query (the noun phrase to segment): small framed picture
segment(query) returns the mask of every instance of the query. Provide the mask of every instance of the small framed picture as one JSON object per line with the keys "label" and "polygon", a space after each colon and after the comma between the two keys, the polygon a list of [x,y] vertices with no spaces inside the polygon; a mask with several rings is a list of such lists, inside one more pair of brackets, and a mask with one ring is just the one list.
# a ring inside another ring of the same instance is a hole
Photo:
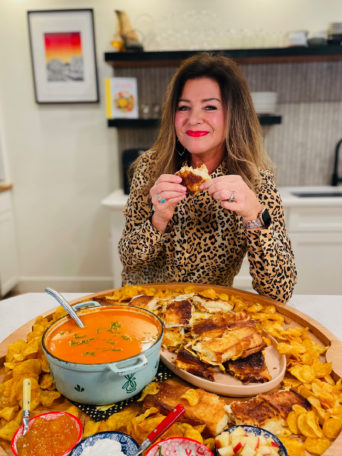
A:
{"label": "small framed picture", "polygon": [[98,79],[96,59],[93,9],[68,9],[66,10],[50,10],[28,11],[28,23],[33,73],[35,97],[37,103],[99,103]]}
{"label": "small framed picture", "polygon": [[133,77],[115,77],[111,78],[105,78],[105,88],[106,104],[107,118],[111,119],[114,118],[139,118],[138,106],[137,79]]}

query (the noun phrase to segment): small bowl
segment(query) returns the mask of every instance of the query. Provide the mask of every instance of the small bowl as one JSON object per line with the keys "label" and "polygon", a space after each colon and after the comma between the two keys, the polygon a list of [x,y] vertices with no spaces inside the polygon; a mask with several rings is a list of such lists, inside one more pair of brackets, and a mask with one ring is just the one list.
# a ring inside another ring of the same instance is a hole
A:
{"label": "small bowl", "polygon": [[[81,421],[75,416],[67,412],[57,411],[53,411],[38,415],[34,417],[29,420],[29,430],[31,425],[38,417],[42,417],[48,420],[50,420],[59,416],[66,415],[72,418],[75,422],[78,428],[78,434],[77,439],[73,445],[65,452],[60,454],[59,456],[68,456],[73,448],[80,442],[82,435],[83,430]],[[23,424],[17,430],[14,435],[11,442],[11,449],[14,456],[18,456],[16,444],[19,437],[21,437],[23,433]]]}
{"label": "small bowl", "polygon": [[161,446],[162,453],[169,456],[173,455],[175,456],[180,454],[180,450],[183,450],[182,454],[188,454],[206,456],[214,456],[212,452],[204,444],[192,439],[184,437],[170,437],[170,438],[160,441],[153,445],[145,454],[145,456],[157,456]]}
{"label": "small bowl", "polygon": [[[250,433],[253,434],[257,436],[261,436],[261,435],[268,439],[272,439],[273,441],[279,445],[279,456],[288,456],[287,450],[286,449],[284,445],[275,434],[263,428],[258,427],[249,425],[238,425],[226,429],[221,432],[225,432],[232,433],[235,429],[242,428],[246,433]],[[216,456],[220,455],[219,454],[215,447]]]}
{"label": "small bowl", "polygon": [[121,445],[121,451],[127,456],[133,456],[137,452],[139,448],[139,444],[130,436],[124,433],[116,431],[109,431],[105,432],[100,432],[90,436],[86,438],[80,442],[75,446],[69,456],[77,456],[81,455],[84,449],[93,446],[98,440],[105,439],[110,439],[119,442]]}

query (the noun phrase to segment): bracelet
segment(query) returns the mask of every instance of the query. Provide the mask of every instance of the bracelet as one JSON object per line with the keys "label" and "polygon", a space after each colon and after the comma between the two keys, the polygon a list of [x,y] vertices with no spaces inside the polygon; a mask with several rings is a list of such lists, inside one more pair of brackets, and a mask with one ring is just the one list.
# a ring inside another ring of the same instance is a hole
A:
{"label": "bracelet", "polygon": [[269,213],[267,209],[266,208],[259,212],[257,219],[245,221],[243,222],[244,228],[248,230],[258,228],[267,228],[269,227],[271,222],[271,218]]}

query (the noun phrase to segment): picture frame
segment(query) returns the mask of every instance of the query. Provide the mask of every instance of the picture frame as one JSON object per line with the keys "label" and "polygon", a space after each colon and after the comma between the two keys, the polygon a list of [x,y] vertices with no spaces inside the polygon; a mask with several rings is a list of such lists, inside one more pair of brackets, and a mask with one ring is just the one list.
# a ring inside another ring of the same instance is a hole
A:
{"label": "picture frame", "polygon": [[34,85],[35,100],[38,104],[55,103],[99,103],[98,76],[96,58],[94,23],[93,9],[67,9],[65,10],[33,10],[27,11],[31,55]]}

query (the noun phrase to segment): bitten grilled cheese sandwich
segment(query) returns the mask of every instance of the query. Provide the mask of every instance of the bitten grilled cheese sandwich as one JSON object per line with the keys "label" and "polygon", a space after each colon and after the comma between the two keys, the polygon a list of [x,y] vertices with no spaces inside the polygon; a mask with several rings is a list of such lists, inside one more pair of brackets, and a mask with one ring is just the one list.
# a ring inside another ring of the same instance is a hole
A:
{"label": "bitten grilled cheese sandwich", "polygon": [[208,172],[208,170],[205,164],[202,164],[201,167],[193,168],[188,166],[184,166],[175,174],[182,178],[182,185],[186,186],[189,193],[193,195],[201,191],[200,185],[206,181],[210,180],[211,178]]}

